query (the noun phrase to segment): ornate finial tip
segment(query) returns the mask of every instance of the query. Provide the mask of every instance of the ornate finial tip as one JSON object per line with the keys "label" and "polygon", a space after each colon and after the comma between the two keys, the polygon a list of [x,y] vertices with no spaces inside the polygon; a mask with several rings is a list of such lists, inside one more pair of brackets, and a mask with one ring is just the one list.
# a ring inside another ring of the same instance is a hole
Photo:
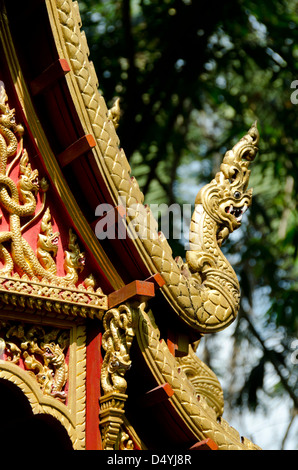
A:
{"label": "ornate finial tip", "polygon": [[116,130],[118,128],[121,115],[120,102],[120,98],[116,98],[114,104],[110,110],[109,108],[108,115],[108,119],[110,119],[113,123]]}
{"label": "ornate finial tip", "polygon": [[252,125],[249,131],[248,130],[248,134],[252,139],[252,144],[257,146],[259,142],[259,133],[257,125],[257,120],[255,120],[255,121]]}

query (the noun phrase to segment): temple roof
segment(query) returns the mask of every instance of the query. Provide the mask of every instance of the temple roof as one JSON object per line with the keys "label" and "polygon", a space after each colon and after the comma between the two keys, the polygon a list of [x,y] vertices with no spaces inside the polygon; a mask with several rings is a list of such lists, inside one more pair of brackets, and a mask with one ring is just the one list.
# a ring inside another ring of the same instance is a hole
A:
{"label": "temple roof", "polygon": [[[85,34],[81,30],[81,21],[77,2],[69,0],[32,0],[29,4],[20,0],[2,2],[1,31],[2,52],[0,62],[6,89],[15,108],[18,121],[22,121],[25,128],[26,144],[51,184],[53,206],[59,204],[59,217],[74,230],[86,255],[87,275],[93,273],[99,291],[89,290],[94,297],[101,298],[101,291],[107,296],[97,314],[92,311],[90,317],[101,318],[104,311],[118,303],[123,288],[132,283],[153,280],[155,292],[144,292],[144,299],[152,297],[149,312],[139,306],[139,324],[137,328],[138,350],[134,349],[135,360],[151,374],[143,379],[160,388],[167,383],[172,391],[171,399],[155,410],[154,417],[160,416],[169,438],[179,429],[176,440],[195,443],[199,439],[212,437],[220,448],[256,448],[253,444],[238,435],[221,417],[223,409],[221,388],[211,371],[204,370],[217,396],[213,404],[211,395],[198,401],[197,384],[188,380],[189,370],[203,367],[190,348],[189,363],[174,358],[163,338],[170,322],[172,331],[179,331],[181,337],[187,336],[191,343],[200,338],[201,334],[217,331],[229,325],[237,313],[224,302],[216,310],[212,305],[207,316],[201,318],[198,313],[201,302],[201,289],[197,274],[188,269],[180,260],[175,260],[168,242],[158,229],[150,210],[144,203],[144,197],[135,178],[131,174],[131,170],[117,134],[113,112],[107,108],[104,98],[98,90],[98,78],[91,62]],[[255,148],[256,138],[251,130],[240,149]],[[114,236],[101,239],[101,230],[107,230],[101,219],[110,213],[106,220]],[[127,236],[128,232],[140,230],[140,226],[147,230],[147,237]],[[128,402],[128,415],[133,413],[133,397]],[[132,382],[135,386],[139,380],[131,373]],[[144,414],[149,419],[151,414],[148,407]],[[134,289],[141,289],[143,284],[134,285]],[[80,288],[87,294],[87,286]],[[86,303],[91,309],[90,298]],[[160,330],[156,329],[155,320]]]}

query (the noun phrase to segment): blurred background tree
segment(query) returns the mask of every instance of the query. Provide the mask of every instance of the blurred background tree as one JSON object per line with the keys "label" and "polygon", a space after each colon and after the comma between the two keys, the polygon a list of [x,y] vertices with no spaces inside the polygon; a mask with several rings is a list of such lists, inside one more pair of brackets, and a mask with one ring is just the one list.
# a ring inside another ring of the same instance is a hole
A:
{"label": "blurred background tree", "polygon": [[[78,3],[101,90],[110,108],[116,96],[121,98],[122,117],[118,133],[123,147],[148,203],[193,203],[198,189],[212,179],[226,150],[244,135],[257,118],[261,137],[259,155],[253,165],[250,186],[254,188],[253,205],[239,231],[232,235],[224,248],[236,269],[242,287],[242,306],[237,320],[228,334],[229,354],[225,356],[221,351],[226,349],[227,333],[214,335],[203,340],[198,352],[224,382],[227,415],[231,424],[249,410],[276,416],[275,420],[283,434],[278,434],[275,427],[269,447],[282,449],[293,445],[293,433],[297,424],[298,334],[298,224],[297,203],[298,167],[298,93],[294,81],[298,79],[298,0],[231,0],[227,2],[190,0],[83,0]],[[184,255],[184,246],[176,240],[170,240],[175,255]]]}

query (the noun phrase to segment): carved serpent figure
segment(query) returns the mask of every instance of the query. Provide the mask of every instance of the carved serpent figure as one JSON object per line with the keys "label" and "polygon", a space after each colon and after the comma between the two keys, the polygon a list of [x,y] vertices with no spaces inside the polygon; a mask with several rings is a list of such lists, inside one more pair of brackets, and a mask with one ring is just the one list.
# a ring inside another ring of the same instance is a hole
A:
{"label": "carved serpent figure", "polygon": [[0,329],[3,336],[2,341],[4,344],[4,350],[7,356],[6,360],[15,364],[23,364],[25,368],[37,381],[44,394],[52,396],[63,401],[66,399],[67,395],[63,389],[67,381],[68,375],[68,364],[67,366],[64,350],[69,344],[68,330],[60,330],[56,328],[46,330],[40,326],[32,326],[20,323],[10,322],[0,322]]}
{"label": "carved serpent figure", "polygon": [[[242,214],[250,204],[251,196],[243,185],[241,190],[241,181],[248,181],[248,163],[256,156],[258,136],[255,125],[246,136],[232,151],[226,154],[218,176],[197,196],[197,206],[192,218],[190,234],[190,246],[186,263],[181,259],[175,260],[172,255],[172,251],[163,234],[158,234],[155,228],[148,228],[146,217],[150,218],[150,208],[144,219],[143,227],[141,217],[135,217],[141,233],[149,232],[147,237],[136,238],[134,242],[137,246],[144,262],[152,274],[161,273],[166,283],[161,290],[172,308],[190,327],[200,332],[209,333],[223,329],[234,320],[239,304],[239,284],[233,269],[221,253],[220,246],[229,233],[240,225]],[[115,205],[119,204],[119,196],[128,209],[144,203],[144,197],[135,178],[131,177],[131,170],[124,151],[120,146],[119,139],[104,99],[98,90],[98,81],[92,64],[88,59],[88,52],[80,29],[81,23],[76,1],[68,0],[57,0],[48,4],[49,16],[59,32],[55,37],[56,44],[68,60],[75,78],[73,95],[87,116],[86,125],[97,141],[96,152],[96,161],[100,170],[108,182]],[[147,357],[148,365],[158,379],[159,384],[169,383],[175,392],[172,399],[184,418],[195,431],[199,440],[211,437],[222,449],[245,448],[255,447],[244,439],[234,439],[234,431],[226,426],[223,420],[219,421],[210,406],[205,405],[203,399],[198,402],[196,392],[185,376],[185,380],[181,379],[183,374],[159,334],[157,326],[141,307],[138,317],[138,325],[134,328],[143,353]],[[114,345],[111,332],[107,322],[104,348],[106,353],[102,371],[102,384],[105,394],[117,390],[112,381],[112,377],[108,370],[109,363],[108,358],[112,358]],[[133,217],[128,217],[128,222],[134,223]],[[218,217],[212,210],[221,212]]]}
{"label": "carved serpent figure", "polygon": [[23,127],[21,125],[17,125],[15,119],[15,109],[10,110],[6,105],[7,97],[4,86],[1,86],[0,91],[0,151],[1,155],[0,172],[2,175],[6,170],[6,165],[9,158],[14,155],[17,150],[18,146],[18,141],[15,135],[16,134],[22,135],[24,131]]}
{"label": "carved serpent figure", "polygon": [[[15,267],[21,275],[25,274],[31,277],[36,276],[57,284],[75,284],[78,279],[78,272],[84,268],[86,255],[82,254],[76,241],[76,236],[70,229],[69,234],[69,251],[65,252],[64,268],[66,273],[64,277],[57,276],[55,262],[51,255],[56,256],[58,247],[59,232],[53,233],[51,228],[49,208],[45,213],[41,226],[41,230],[44,234],[39,235],[37,250],[37,256],[21,233],[40,213],[36,215],[25,225],[21,226],[21,218],[33,216],[37,207],[36,195],[41,187],[44,194],[48,187],[43,180],[39,181],[38,171],[31,168],[27,152],[23,147],[22,138],[23,128],[15,123],[14,109],[10,110],[7,104],[7,96],[2,85],[0,91],[0,204],[9,214],[9,230],[0,232],[0,256],[3,262],[3,267],[0,272],[6,275],[10,275]],[[9,176],[10,168],[19,160],[20,177],[17,185]],[[3,244],[6,242],[11,242],[11,254]],[[14,158],[7,169],[8,158]],[[44,195],[41,212],[44,207],[45,197]]]}
{"label": "carved serpent figure", "polygon": [[247,189],[249,177],[248,165],[255,158],[259,136],[255,122],[247,134],[231,150],[227,152],[220,167],[220,171],[216,174],[215,179],[201,189],[198,194],[195,203],[195,210],[192,217],[190,228],[190,249],[186,254],[187,267],[192,275],[192,279],[197,279],[201,286],[201,304],[198,303],[195,314],[203,322],[208,325],[216,324],[218,320],[224,323],[228,320],[233,320],[236,316],[239,308],[240,294],[240,286],[235,272],[221,251],[220,247],[229,234],[240,227],[242,216],[251,204],[252,190]]}
{"label": "carved serpent figure", "polygon": [[125,393],[127,385],[124,375],[126,371],[130,368],[131,362],[129,352],[134,335],[134,331],[132,327],[132,314],[130,308],[126,305],[121,305],[117,308],[110,309],[103,318],[103,324],[105,331],[102,338],[102,347],[106,352],[102,366],[101,375],[101,384],[105,394],[114,391]]}
{"label": "carved serpent figure", "polygon": [[65,357],[63,351],[58,344],[53,343],[49,343],[42,346],[43,355],[47,368],[50,364],[54,370],[54,374],[51,381],[50,386],[50,394],[56,398],[61,398],[59,399],[65,400],[66,394],[62,389],[67,381],[68,373],[68,367],[65,361]]}
{"label": "carved serpent figure", "polygon": [[[243,177],[247,182],[248,163],[253,160],[257,150],[256,146],[258,138],[255,124],[245,138],[240,141],[225,157],[219,173],[208,188],[200,192],[197,199],[197,207],[193,216],[191,226],[191,248],[187,254],[187,263],[173,258],[172,251],[165,237],[152,226],[148,228],[147,220],[150,219],[150,208],[146,217],[128,217],[128,222],[138,227],[140,233],[148,235],[134,240],[152,274],[161,273],[166,283],[161,290],[169,303],[179,316],[192,328],[200,332],[209,333],[221,330],[230,324],[234,319],[239,307],[239,285],[235,273],[221,253],[220,246],[229,233],[240,225],[241,209],[243,213],[250,204],[251,194],[247,193],[245,202],[244,192],[237,190],[237,185]],[[97,79],[88,57],[88,51],[84,48],[80,30],[80,18],[75,4],[70,0],[56,0],[55,5],[58,12],[58,19],[51,10],[48,10],[61,34],[61,40],[57,40],[65,55],[69,60],[78,88],[75,99],[81,93],[83,103],[89,117],[90,129],[97,141],[98,155],[97,161],[101,171],[111,182],[111,188],[116,206],[120,198],[128,209],[143,204],[144,198],[136,180],[131,176],[131,170],[124,151],[120,146],[119,138],[103,97],[98,91]],[[199,243],[193,241],[197,229],[203,230],[202,239]],[[208,207],[213,204],[214,210]],[[238,191],[241,195],[238,200]]]}
{"label": "carved serpent figure", "polygon": [[38,237],[37,248],[37,256],[40,263],[45,269],[55,275],[57,271],[57,267],[53,257],[57,256],[56,255],[58,250],[59,232],[53,232],[52,227],[51,220],[51,216],[49,208],[47,208],[41,222],[41,233]]}

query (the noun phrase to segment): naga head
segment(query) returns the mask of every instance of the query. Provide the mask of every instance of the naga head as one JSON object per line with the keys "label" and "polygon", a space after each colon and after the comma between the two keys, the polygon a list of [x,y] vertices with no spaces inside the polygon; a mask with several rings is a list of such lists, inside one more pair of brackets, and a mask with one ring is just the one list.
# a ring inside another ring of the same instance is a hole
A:
{"label": "naga head", "polygon": [[63,351],[58,344],[56,344],[53,342],[50,343],[42,344],[41,347],[45,361],[49,364],[51,363],[55,363],[59,360],[64,359],[64,355]]}
{"label": "naga head", "polygon": [[18,184],[21,195],[23,192],[32,192],[36,194],[39,190],[39,174],[38,169],[32,170],[31,165],[29,162],[29,158],[26,150],[24,150],[23,154],[20,161],[20,179]]}
{"label": "naga head", "polygon": [[201,189],[198,194],[195,203],[202,204],[204,209],[208,214],[218,225],[218,241],[221,243],[227,236],[241,225],[242,216],[251,204],[252,196],[252,189],[247,189],[249,180],[250,171],[248,168],[250,164],[254,159],[258,151],[258,147],[259,135],[256,121],[245,136],[230,150],[226,152],[220,170],[212,181]]}
{"label": "naga head", "polygon": [[70,251],[65,251],[65,263],[64,263],[66,271],[69,271],[69,269],[74,269],[80,272],[84,270],[86,260],[85,253],[80,251],[80,248],[77,242],[77,238],[74,232],[70,228],[69,233],[69,244],[68,246]]}
{"label": "naga head", "polygon": [[40,234],[39,233],[38,238],[37,247],[41,249],[56,256],[58,249],[59,236],[60,236],[59,232],[54,232],[56,233],[51,233],[47,235]]}
{"label": "naga head", "polygon": [[51,215],[50,210],[51,209],[47,208],[41,222],[41,230],[43,233],[38,234],[38,240],[37,244],[39,248],[48,252],[53,253],[54,257],[57,253],[60,234],[59,232],[53,232],[51,220]]}

